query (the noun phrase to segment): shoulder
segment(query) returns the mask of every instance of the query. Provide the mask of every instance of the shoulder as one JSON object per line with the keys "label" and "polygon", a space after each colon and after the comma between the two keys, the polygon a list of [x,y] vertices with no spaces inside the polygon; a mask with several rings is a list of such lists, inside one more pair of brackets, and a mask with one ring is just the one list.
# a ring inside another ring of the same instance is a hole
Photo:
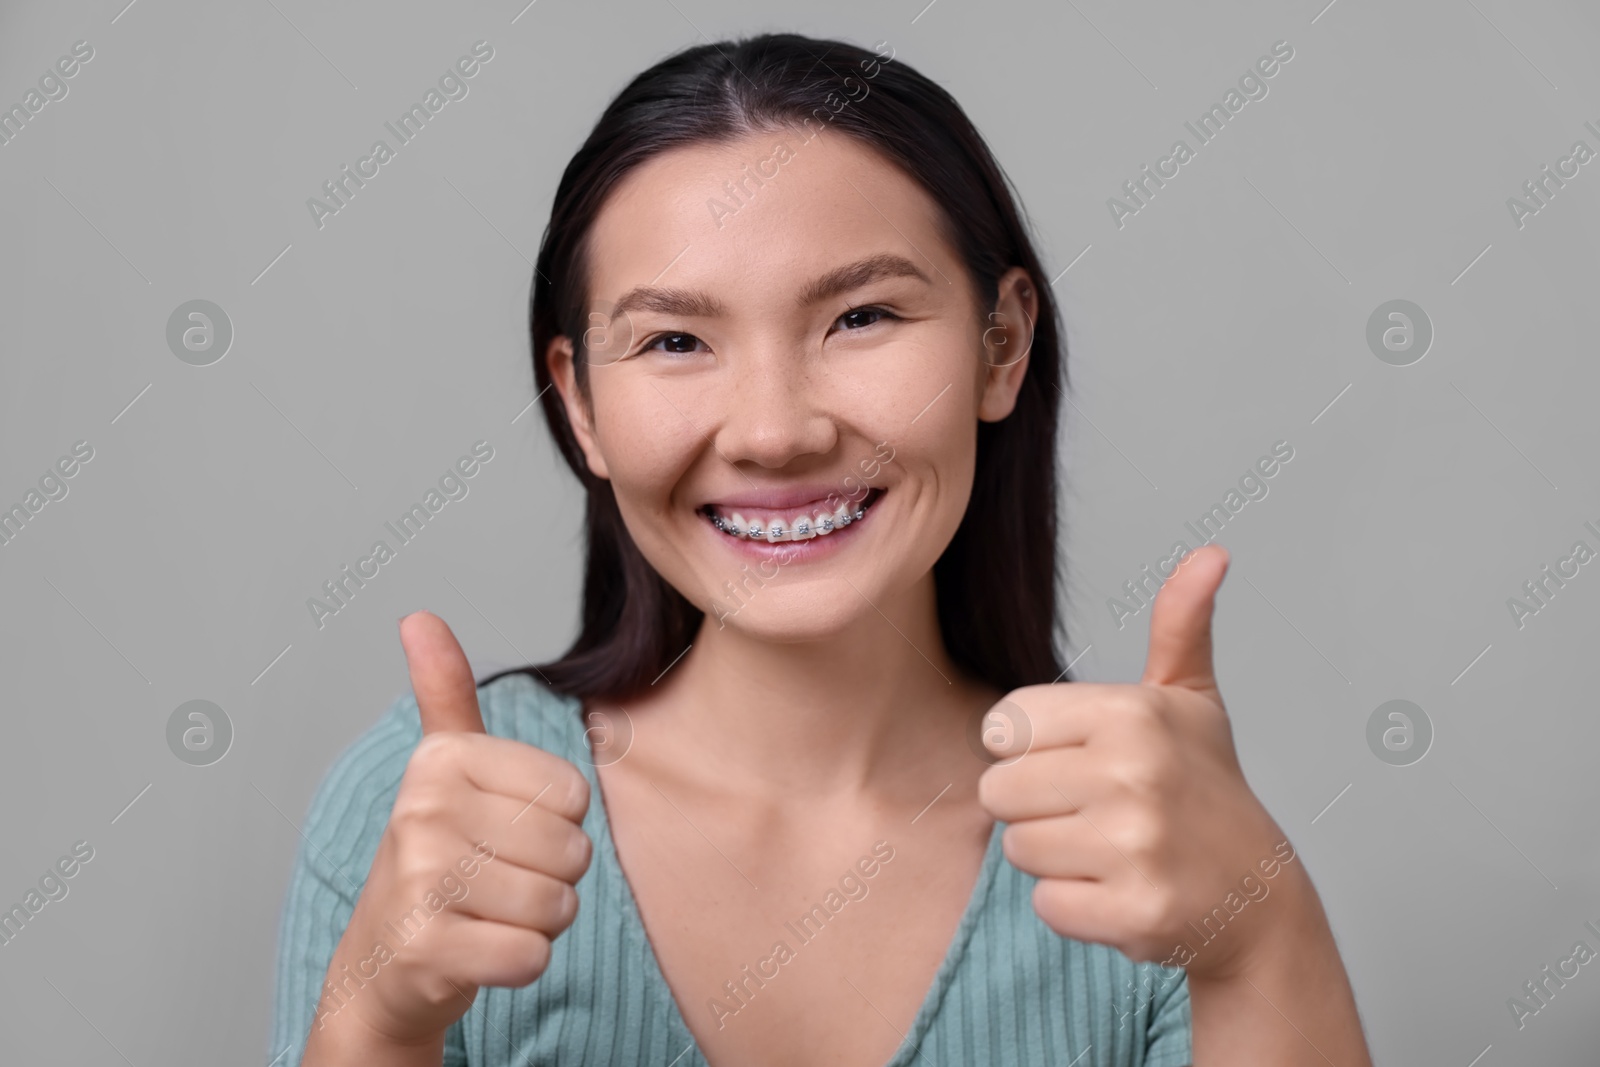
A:
{"label": "shoulder", "polygon": [[[395,699],[379,718],[338,754],[325,773],[310,806],[304,831],[307,859],[311,864],[352,875],[364,876],[389,817],[408,763],[422,736],[419,712],[414,694],[409,691]],[[530,743],[565,759],[578,758],[585,744],[579,700],[556,692],[524,672],[501,675],[477,686],[479,703],[487,734]]]}
{"label": "shoulder", "polygon": [[[479,707],[487,734],[526,742],[569,759],[584,742],[580,700],[556,692],[523,672],[502,674],[477,685]],[[324,780],[323,791],[335,796],[345,793],[397,787],[400,775],[422,736],[419,711],[415,695],[410,691],[396,698],[385,712],[337,757]]]}
{"label": "shoulder", "polygon": [[[564,759],[577,760],[586,749],[581,700],[552,690],[548,685],[527,673],[521,671],[499,675],[478,685],[479,704],[486,730],[490,735],[509,738],[531,744]],[[412,716],[416,715],[413,697]]]}

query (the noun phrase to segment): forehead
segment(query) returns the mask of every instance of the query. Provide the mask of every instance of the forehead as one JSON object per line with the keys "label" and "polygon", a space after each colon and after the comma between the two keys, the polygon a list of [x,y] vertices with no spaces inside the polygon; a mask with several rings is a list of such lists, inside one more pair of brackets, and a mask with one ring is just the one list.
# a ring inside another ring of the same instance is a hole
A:
{"label": "forehead", "polygon": [[803,130],[789,129],[745,135],[732,142],[684,146],[664,151],[630,172],[609,197],[591,232],[589,246],[590,301],[608,304],[633,286],[654,285],[705,288],[728,294],[728,303],[790,301],[811,279],[838,265],[883,252],[901,253],[938,282],[957,279],[956,258],[940,230],[937,203],[911,178],[874,149],[833,129],[815,133],[809,143]]}

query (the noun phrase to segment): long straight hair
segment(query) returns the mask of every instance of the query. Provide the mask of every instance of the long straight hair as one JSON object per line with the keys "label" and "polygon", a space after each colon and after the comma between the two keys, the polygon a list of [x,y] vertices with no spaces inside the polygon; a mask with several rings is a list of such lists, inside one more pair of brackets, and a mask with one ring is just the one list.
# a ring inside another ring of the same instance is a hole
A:
{"label": "long straight hair", "polygon": [[753,132],[829,128],[874,148],[915,180],[942,209],[941,228],[963,262],[984,307],[994,307],[999,277],[1011,266],[1025,267],[1041,300],[1026,372],[1014,409],[1005,419],[978,425],[974,483],[966,514],[934,569],[939,625],[949,654],[962,669],[1002,690],[1066,679],[1057,657],[1056,481],[1057,395],[1066,379],[1058,311],[1007,179],[974,126],[950,94],[889,52],[871,51],[840,41],[778,32],[688,47],[642,72],[614,98],[563,172],[535,266],[529,320],[534,375],[547,428],[587,494],[585,528],[587,545],[580,633],[557,660],[496,674],[535,673],[555,691],[586,700],[623,701],[652,684],[692,642],[705,614],[662,578],[637,548],[621,517],[610,482],[590,473],[546,364],[546,352],[556,336],[572,339],[577,387],[589,397],[586,353],[588,236],[608,195],[633,168],[662,152],[687,145],[729,142]]}

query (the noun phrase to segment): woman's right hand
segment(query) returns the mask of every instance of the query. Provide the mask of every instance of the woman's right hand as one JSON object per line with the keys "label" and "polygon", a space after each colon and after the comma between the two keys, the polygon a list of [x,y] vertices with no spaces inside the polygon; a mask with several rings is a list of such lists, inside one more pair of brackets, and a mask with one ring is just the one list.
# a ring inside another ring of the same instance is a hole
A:
{"label": "woman's right hand", "polygon": [[375,1041],[397,1048],[442,1047],[443,1032],[470,1008],[479,986],[521,987],[537,979],[549,964],[552,940],[572,923],[579,904],[574,886],[591,862],[592,842],[580,826],[589,802],[589,783],[575,765],[527,743],[485,734],[470,665],[445,621],[426,611],[403,617],[400,632],[424,735],[410,758],[369,873],[326,976],[339,992],[325,992],[311,1036],[336,1025],[341,1034],[328,1049]]}

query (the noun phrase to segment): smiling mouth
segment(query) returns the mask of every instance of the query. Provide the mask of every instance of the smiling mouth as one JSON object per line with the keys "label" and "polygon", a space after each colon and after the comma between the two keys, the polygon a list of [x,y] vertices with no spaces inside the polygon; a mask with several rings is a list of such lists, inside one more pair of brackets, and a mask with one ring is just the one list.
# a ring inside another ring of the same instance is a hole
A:
{"label": "smiling mouth", "polygon": [[720,509],[707,504],[697,511],[723,533],[734,538],[772,543],[807,540],[828,535],[863,518],[868,511],[886,491],[875,486],[859,501],[846,501],[834,509],[814,508],[788,512],[751,510],[747,513],[730,509]]}

